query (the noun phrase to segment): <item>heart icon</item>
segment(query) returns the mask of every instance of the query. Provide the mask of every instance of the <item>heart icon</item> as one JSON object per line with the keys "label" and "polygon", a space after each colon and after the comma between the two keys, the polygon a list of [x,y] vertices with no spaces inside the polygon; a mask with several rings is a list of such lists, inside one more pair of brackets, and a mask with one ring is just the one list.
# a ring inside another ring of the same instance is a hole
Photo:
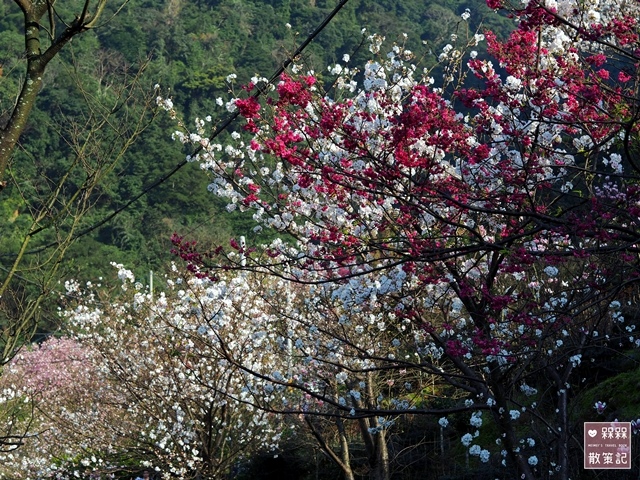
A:
{"label": "heart icon", "polygon": [[596,436],[597,434],[597,430],[589,430],[588,433],[588,435],[592,438]]}

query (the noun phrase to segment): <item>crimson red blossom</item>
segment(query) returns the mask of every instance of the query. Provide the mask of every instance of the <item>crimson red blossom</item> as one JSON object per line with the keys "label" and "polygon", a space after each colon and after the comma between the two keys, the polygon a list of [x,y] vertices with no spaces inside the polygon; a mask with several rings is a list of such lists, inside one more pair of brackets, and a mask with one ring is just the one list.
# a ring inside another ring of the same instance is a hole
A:
{"label": "crimson red blossom", "polygon": [[245,99],[238,99],[235,101],[235,105],[238,109],[241,115],[249,119],[257,118],[260,109],[260,105],[255,97],[251,96]]}

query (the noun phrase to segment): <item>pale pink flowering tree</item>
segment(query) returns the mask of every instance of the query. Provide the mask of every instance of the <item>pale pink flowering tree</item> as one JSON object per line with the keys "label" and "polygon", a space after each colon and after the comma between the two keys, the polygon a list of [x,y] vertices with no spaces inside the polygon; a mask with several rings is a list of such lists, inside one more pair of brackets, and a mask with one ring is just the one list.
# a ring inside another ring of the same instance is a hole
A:
{"label": "pale pink flowering tree", "polygon": [[99,368],[99,353],[90,346],[84,346],[68,338],[49,338],[41,344],[23,348],[5,367],[0,380],[0,388],[4,393],[0,408],[13,414],[9,417],[3,416],[2,421],[13,422],[13,430],[24,432],[20,442],[20,448],[6,451],[1,454],[0,474],[17,479],[43,478],[58,475],[92,472],[109,472],[114,469],[112,464],[119,456],[113,446],[119,442],[122,431],[126,430],[127,419],[119,415],[117,411],[123,407],[123,399],[112,389],[108,379]]}

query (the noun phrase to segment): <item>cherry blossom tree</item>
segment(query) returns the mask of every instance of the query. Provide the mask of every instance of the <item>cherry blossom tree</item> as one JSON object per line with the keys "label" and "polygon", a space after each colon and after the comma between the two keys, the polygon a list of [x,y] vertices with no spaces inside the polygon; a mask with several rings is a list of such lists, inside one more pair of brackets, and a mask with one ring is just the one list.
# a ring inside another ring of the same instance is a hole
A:
{"label": "cherry blossom tree", "polygon": [[[408,335],[413,326],[407,321],[396,327],[394,312],[373,313],[374,303],[363,309],[346,299],[362,288],[355,278],[339,298],[335,291],[297,284],[267,275],[252,273],[222,276],[215,282],[192,274],[168,276],[166,292],[153,296],[136,284],[130,272],[119,266],[119,273],[129,301],[116,303],[114,291],[109,293],[110,306],[70,283],[71,290],[79,294],[80,304],[64,313],[76,341],[101,352],[100,370],[108,373],[109,382],[127,406],[122,418],[138,419],[138,431],[129,428],[129,441],[118,445],[161,470],[189,478],[194,475],[222,475],[252,451],[276,449],[281,436],[294,437],[301,428],[307,428],[320,447],[343,472],[345,478],[355,478],[355,468],[375,479],[389,479],[394,462],[394,452],[389,452],[387,432],[392,431],[398,415],[424,408],[420,393],[426,381],[407,357],[415,354],[415,342],[421,342],[421,330]],[[449,408],[433,410],[438,413],[471,411],[471,405],[453,405]],[[366,450],[366,459],[356,461],[352,451],[357,443]],[[407,348],[399,338],[418,336]],[[412,366],[408,369],[397,371],[397,359]],[[113,418],[116,427],[123,423],[119,416]]]}
{"label": "cherry blossom tree", "polygon": [[[372,59],[361,71],[350,66],[348,57],[321,77],[303,65],[295,65],[273,88],[258,77],[244,88],[248,91],[225,104],[245,118],[244,133],[234,133],[224,145],[205,138],[203,121],[198,120],[196,131],[178,131],[176,137],[199,148],[191,158],[212,176],[211,192],[229,200],[229,210],[253,210],[257,231],[267,228],[283,233],[283,239],[264,245],[233,244],[205,252],[183,237],[174,237],[176,252],[198,277],[216,280],[224,269],[251,270],[272,274],[293,284],[315,285],[333,299],[341,299],[347,320],[360,309],[400,331],[398,342],[418,357],[406,362],[390,355],[394,345],[371,333],[370,341],[380,338],[382,353],[355,355],[358,359],[383,358],[388,368],[424,370],[468,395],[464,406],[475,410],[462,444],[483,461],[501,463],[527,479],[553,475],[566,479],[580,466],[571,463],[570,449],[580,446],[578,427],[570,415],[570,403],[581,382],[580,367],[598,346],[616,349],[636,347],[635,313],[629,302],[637,290],[639,229],[638,148],[638,6],[633,2],[531,2],[510,11],[517,23],[509,39],[500,42],[490,31],[451,41],[438,56],[439,70],[420,71],[411,52],[396,43],[386,57],[377,56],[384,39],[371,36]],[[489,418],[499,433],[491,448],[476,444],[483,418]],[[341,347],[357,345],[334,329],[326,330]],[[472,49],[483,39],[487,41],[487,58]],[[339,405],[357,414],[371,414],[367,407]],[[314,396],[306,384],[297,378],[293,386]],[[333,363],[351,371],[342,357]]]}
{"label": "cherry blossom tree", "polygon": [[[253,405],[251,392],[256,389],[263,391],[262,382],[250,377],[226,359],[217,343],[210,339],[216,335],[225,336],[225,348],[237,348],[248,365],[259,364],[272,371],[271,353],[255,344],[253,351],[245,345],[247,336],[257,343],[273,319],[250,292],[251,285],[241,279],[214,284],[195,278],[168,278],[166,291],[154,295],[135,281],[131,272],[118,265],[122,294],[111,291],[104,298],[92,294],[98,287],[73,287],[79,298],[77,306],[64,314],[75,341],[99,351],[98,369],[107,375],[111,386],[123,400],[120,416],[133,425],[121,434],[124,438],[114,448],[146,467],[180,478],[221,478],[252,452],[262,450],[271,451],[276,447],[282,434],[290,430],[284,421]],[[119,428],[124,422],[118,418],[111,418],[112,428]],[[238,322],[232,319],[237,308]]]}
{"label": "cherry blossom tree", "polygon": [[21,479],[57,477],[64,475],[82,475],[94,472],[106,473],[115,470],[113,462],[121,460],[113,447],[120,442],[120,434],[126,430],[127,417],[119,415],[119,411],[126,408],[123,398],[116,392],[98,367],[99,355],[96,350],[84,346],[73,340],[51,338],[29,349],[25,348],[5,367],[0,381],[3,397],[0,401],[0,408],[3,412],[2,421],[14,432],[23,432],[14,448],[5,448],[1,455],[0,475]]}

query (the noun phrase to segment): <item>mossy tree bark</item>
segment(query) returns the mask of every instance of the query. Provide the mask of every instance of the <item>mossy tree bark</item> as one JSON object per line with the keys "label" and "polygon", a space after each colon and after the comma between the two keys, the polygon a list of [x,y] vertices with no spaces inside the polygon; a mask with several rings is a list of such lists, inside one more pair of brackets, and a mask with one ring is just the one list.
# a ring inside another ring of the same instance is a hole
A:
{"label": "mossy tree bark", "polygon": [[[6,186],[6,173],[10,159],[20,138],[26,127],[29,116],[35,104],[36,98],[42,86],[42,78],[48,64],[73,37],[94,27],[103,12],[107,0],[99,0],[93,6],[91,0],[86,0],[81,13],[77,15],[73,21],[65,26],[64,30],[57,37],[55,31],[56,19],[55,1],[39,0],[15,0],[22,11],[24,16],[25,34],[25,55],[27,62],[26,74],[24,78],[21,91],[11,115],[7,123],[0,132],[0,190]],[[46,31],[49,38],[48,46],[44,49],[42,37],[44,29],[42,25],[45,14],[48,18],[49,27]]]}

